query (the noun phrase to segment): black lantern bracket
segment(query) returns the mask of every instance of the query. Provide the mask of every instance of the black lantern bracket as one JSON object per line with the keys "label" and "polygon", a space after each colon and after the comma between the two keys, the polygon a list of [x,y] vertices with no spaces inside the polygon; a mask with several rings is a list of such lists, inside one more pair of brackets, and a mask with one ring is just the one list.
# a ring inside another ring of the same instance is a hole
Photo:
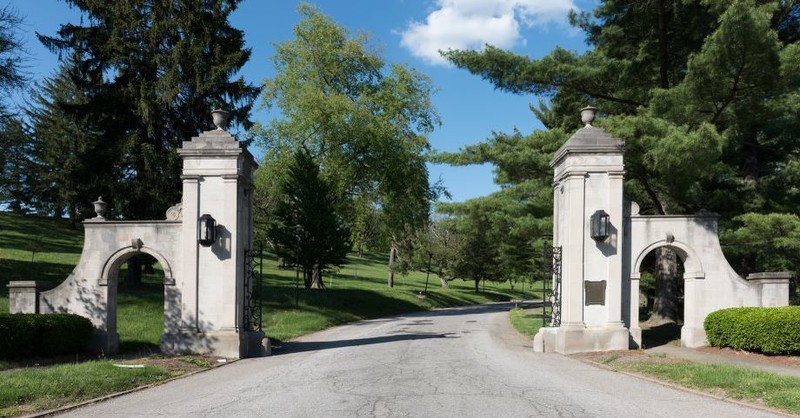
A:
{"label": "black lantern bracket", "polygon": [[610,218],[609,214],[602,210],[597,210],[590,216],[590,232],[591,238],[598,242],[606,241],[610,234]]}
{"label": "black lantern bracket", "polygon": [[215,243],[217,238],[216,221],[210,214],[203,214],[198,220],[198,229],[197,240],[199,244],[205,247],[209,247]]}

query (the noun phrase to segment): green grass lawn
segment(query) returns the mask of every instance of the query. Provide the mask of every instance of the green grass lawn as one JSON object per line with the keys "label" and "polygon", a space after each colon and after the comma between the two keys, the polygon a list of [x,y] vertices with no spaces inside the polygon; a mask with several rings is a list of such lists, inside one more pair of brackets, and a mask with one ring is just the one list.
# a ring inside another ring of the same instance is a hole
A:
{"label": "green grass lawn", "polygon": [[107,361],[93,361],[77,364],[64,364],[48,367],[21,368],[2,372],[0,383],[0,417],[14,416],[52,409],[112,393],[123,391],[166,379],[172,376],[169,371],[159,367],[127,368],[114,367],[113,362]]}
{"label": "green grass lawn", "polygon": [[[325,276],[326,289],[295,289],[295,270],[279,268],[275,256],[266,254],[260,269],[263,273],[263,327],[268,336],[279,341],[347,322],[434,308],[498,301],[540,298],[540,281],[534,290],[517,285],[513,290],[508,283],[486,282],[477,294],[471,281],[453,280],[448,288],[442,288],[436,275],[429,276],[426,296],[421,296],[426,284],[426,275],[417,271],[406,276],[396,275],[394,289],[387,286],[387,256],[381,255],[351,256],[349,264]],[[19,365],[0,361],[0,416],[10,416],[45,410],[167,378],[176,373],[157,367],[136,371],[114,367],[108,360],[54,366],[11,369]],[[18,280],[41,280],[59,283],[65,279],[79,259],[83,240],[82,230],[69,230],[65,222],[39,218],[0,213],[0,312],[8,312],[8,282]],[[678,365],[638,365],[636,371],[695,388],[724,391],[734,398],[759,402],[795,413],[800,413],[798,381],[746,369],[722,368],[682,363]],[[118,298],[118,328],[123,352],[144,355],[156,352],[163,327],[163,275],[157,267],[155,273],[144,275],[142,286],[134,289],[121,286]],[[533,336],[542,322],[540,309],[514,309],[511,314],[512,323],[526,335]],[[607,362],[617,368],[613,359]]]}
{"label": "green grass lawn", "polygon": [[[519,308],[514,308],[509,313],[511,324],[517,331],[526,336],[532,338],[543,325],[542,312],[542,308],[531,308],[527,309]],[[548,306],[545,313],[546,321],[549,320],[550,310]]]}
{"label": "green grass lawn", "polygon": [[[326,289],[304,289],[301,282],[299,289],[295,288],[295,271],[291,269],[279,269],[277,260],[271,254],[264,258],[264,286],[262,296],[264,303],[263,327],[268,336],[277,340],[284,340],[318,330],[356,320],[374,318],[427,309],[515,299],[540,297],[527,288],[524,294],[519,284],[513,291],[507,283],[487,282],[480,292],[474,293],[474,282],[458,280],[449,282],[449,288],[442,288],[438,277],[430,275],[426,297],[419,297],[425,288],[425,273],[413,272],[406,276],[396,275],[394,288],[387,288],[387,256],[369,255],[359,258],[351,255],[349,263],[337,271],[324,277]],[[295,297],[300,303],[295,307]]]}
{"label": "green grass lawn", "polygon": [[726,397],[756,404],[761,404],[795,414],[800,414],[800,378],[780,375],[744,367],[714,364],[697,364],[684,361],[672,362],[664,362],[663,359],[642,356],[640,361],[627,362],[611,357],[603,363],[614,369],[631,371],[643,374],[682,386],[712,393]]}

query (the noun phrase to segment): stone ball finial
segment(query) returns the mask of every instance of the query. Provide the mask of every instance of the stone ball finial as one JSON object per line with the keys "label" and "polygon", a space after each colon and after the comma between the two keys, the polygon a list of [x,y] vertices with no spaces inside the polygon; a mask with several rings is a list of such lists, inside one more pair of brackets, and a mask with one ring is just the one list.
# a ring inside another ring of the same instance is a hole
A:
{"label": "stone ball finial", "polygon": [[598,110],[597,108],[590,106],[581,109],[581,118],[582,122],[586,124],[586,126],[590,126],[595,118],[596,114]]}
{"label": "stone ball finial", "polygon": [[224,130],[227,126],[229,116],[229,112],[221,109],[216,109],[211,112],[212,116],[213,124],[216,126],[217,130]]}

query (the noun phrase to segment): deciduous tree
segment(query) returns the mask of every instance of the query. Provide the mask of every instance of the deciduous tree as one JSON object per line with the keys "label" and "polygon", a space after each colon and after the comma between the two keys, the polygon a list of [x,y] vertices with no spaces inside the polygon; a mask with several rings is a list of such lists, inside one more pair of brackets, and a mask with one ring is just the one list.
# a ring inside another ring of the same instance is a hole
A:
{"label": "deciduous tree", "polygon": [[[363,223],[358,217],[369,212],[360,207],[365,205],[379,209],[394,242],[407,227],[417,228],[427,219],[432,191],[428,183],[428,174],[422,154],[429,146],[426,137],[439,122],[430,100],[433,88],[428,78],[411,68],[400,65],[386,65],[380,55],[369,48],[366,35],[352,36],[313,6],[304,3],[298,9],[303,18],[294,28],[294,39],[278,44],[273,60],[278,74],[264,84],[264,104],[280,112],[260,134],[267,155],[282,155],[270,149],[305,147],[320,164],[322,175],[333,187],[337,199],[335,203],[336,211],[351,224]],[[393,285],[393,268],[390,268],[389,287]],[[265,170],[261,175],[270,176]]]}

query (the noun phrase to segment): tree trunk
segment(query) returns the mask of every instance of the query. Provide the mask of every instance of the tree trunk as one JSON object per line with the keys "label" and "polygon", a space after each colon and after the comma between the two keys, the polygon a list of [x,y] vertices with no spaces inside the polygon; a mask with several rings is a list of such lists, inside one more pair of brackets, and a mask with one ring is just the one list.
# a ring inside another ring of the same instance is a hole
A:
{"label": "tree trunk", "polygon": [[393,239],[389,257],[389,261],[388,286],[389,288],[393,288],[394,284],[394,267],[397,251],[394,240]]}
{"label": "tree trunk", "polygon": [[311,277],[311,283],[310,287],[312,288],[321,289],[325,288],[324,284],[322,271],[319,266],[320,265],[315,265],[312,270]]}
{"label": "tree trunk", "polygon": [[656,250],[655,274],[656,292],[650,318],[645,322],[649,326],[657,326],[669,323],[676,323],[678,319],[678,289],[676,275],[677,277],[677,255],[673,250],[663,247]]}
{"label": "tree trunk", "polygon": [[440,283],[442,288],[449,288],[449,283],[445,277],[439,276]]}
{"label": "tree trunk", "polygon": [[479,288],[480,279],[477,277],[475,277],[474,280],[475,293],[479,293],[480,289]]}
{"label": "tree trunk", "polygon": [[142,264],[140,259],[138,256],[134,256],[127,260],[127,268],[128,266],[126,277],[124,281],[125,287],[130,288],[137,288],[141,287],[142,281]]}
{"label": "tree trunk", "polygon": [[449,283],[446,276],[443,275],[443,271],[440,265],[439,271],[437,275],[440,281],[442,289],[443,288],[449,288]]}
{"label": "tree trunk", "polygon": [[305,289],[310,289],[312,285],[312,280],[313,274],[312,269],[306,268],[304,265],[303,270],[303,280]]}

